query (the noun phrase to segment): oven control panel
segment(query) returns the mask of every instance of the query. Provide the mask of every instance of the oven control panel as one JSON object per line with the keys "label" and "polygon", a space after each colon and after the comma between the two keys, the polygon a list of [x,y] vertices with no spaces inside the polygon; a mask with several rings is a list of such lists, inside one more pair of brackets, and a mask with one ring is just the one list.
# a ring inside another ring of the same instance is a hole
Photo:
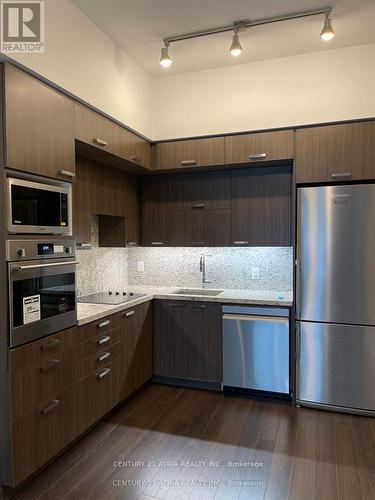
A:
{"label": "oven control panel", "polygon": [[12,262],[24,260],[30,260],[54,258],[62,258],[75,257],[75,251],[76,245],[74,240],[58,240],[52,241],[30,240],[8,240],[7,245],[6,258],[8,262]]}

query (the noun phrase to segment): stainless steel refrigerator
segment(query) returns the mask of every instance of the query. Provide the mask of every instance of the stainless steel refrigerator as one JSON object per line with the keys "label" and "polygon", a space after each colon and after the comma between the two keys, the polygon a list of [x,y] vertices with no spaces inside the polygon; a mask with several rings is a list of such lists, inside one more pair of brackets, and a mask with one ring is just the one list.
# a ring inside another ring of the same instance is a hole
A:
{"label": "stainless steel refrigerator", "polygon": [[297,287],[297,402],[302,405],[363,414],[375,415],[375,184],[312,187],[298,188],[297,267],[296,281]]}

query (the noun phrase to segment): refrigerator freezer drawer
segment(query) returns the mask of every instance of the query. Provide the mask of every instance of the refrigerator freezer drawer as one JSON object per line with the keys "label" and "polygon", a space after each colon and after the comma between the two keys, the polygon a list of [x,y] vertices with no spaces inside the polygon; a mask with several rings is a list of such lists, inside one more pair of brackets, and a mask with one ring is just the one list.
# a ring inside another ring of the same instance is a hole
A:
{"label": "refrigerator freezer drawer", "polygon": [[223,382],[225,386],[288,394],[289,390],[289,317],[231,314],[224,314],[223,319]]}
{"label": "refrigerator freezer drawer", "polygon": [[375,327],[371,327],[301,322],[298,326],[298,345],[297,400],[352,409],[375,410]]}

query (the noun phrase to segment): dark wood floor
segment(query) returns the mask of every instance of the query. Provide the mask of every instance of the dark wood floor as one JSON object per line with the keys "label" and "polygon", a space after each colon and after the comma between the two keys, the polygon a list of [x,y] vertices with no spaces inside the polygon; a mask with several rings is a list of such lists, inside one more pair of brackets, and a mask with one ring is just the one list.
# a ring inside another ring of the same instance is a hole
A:
{"label": "dark wood floor", "polygon": [[151,385],[105,420],[16,495],[16,499],[69,499],[73,500],[100,499],[236,500],[253,499],[339,500],[375,499],[375,419],[304,409],[297,409],[288,404],[264,402],[203,391]]}

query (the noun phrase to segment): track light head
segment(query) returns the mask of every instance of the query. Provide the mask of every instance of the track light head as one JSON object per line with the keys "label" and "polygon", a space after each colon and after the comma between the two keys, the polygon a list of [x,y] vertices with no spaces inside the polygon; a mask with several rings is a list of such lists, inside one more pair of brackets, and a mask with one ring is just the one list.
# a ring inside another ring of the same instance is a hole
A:
{"label": "track light head", "polygon": [[234,32],[232,42],[230,49],[230,52],[233,56],[238,57],[241,53],[243,49],[242,48],[239,38],[239,31],[237,27],[234,30]]}
{"label": "track light head", "polygon": [[165,43],[165,48],[164,46],[161,50],[160,65],[164,67],[164,68],[168,68],[172,63],[172,60],[169,55],[168,50],[170,44],[169,43]]}
{"label": "track light head", "polygon": [[329,41],[333,39],[335,35],[335,32],[332,26],[331,20],[329,11],[325,15],[324,23],[322,31],[320,35],[321,39],[324,41]]}

